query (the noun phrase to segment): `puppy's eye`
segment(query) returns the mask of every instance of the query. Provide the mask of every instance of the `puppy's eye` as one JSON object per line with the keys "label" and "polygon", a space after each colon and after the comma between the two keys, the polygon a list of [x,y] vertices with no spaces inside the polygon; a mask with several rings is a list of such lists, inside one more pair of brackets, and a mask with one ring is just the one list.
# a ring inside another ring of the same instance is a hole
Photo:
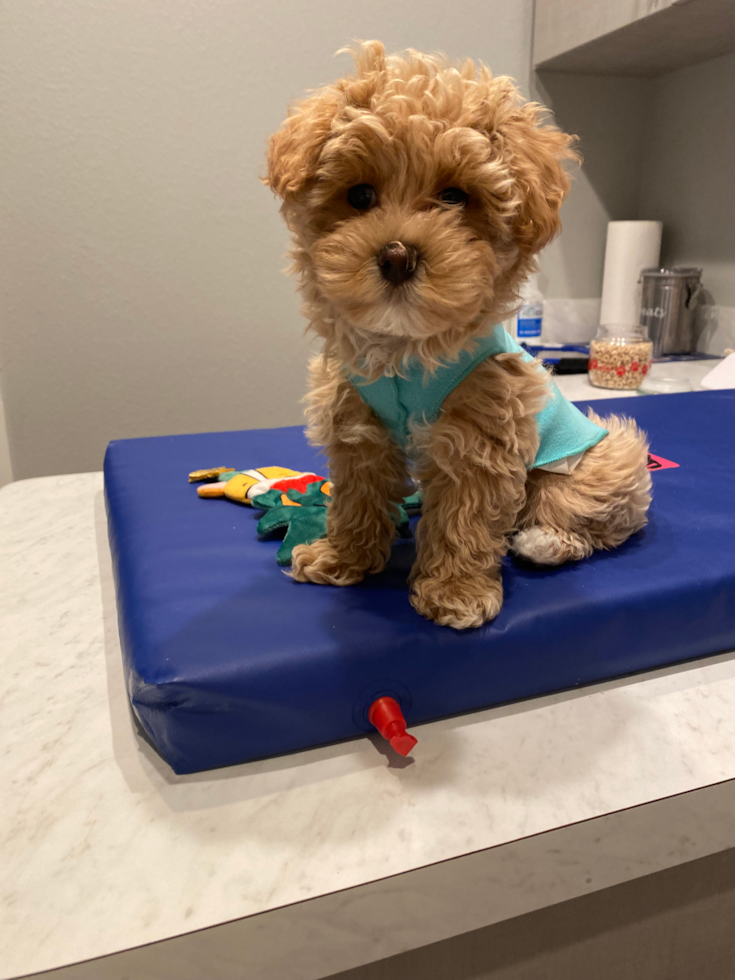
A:
{"label": "puppy's eye", "polygon": [[468,202],[469,198],[468,194],[459,188],[455,187],[451,187],[443,190],[438,196],[441,202],[452,206],[464,207]]}
{"label": "puppy's eye", "polygon": [[359,184],[349,189],[347,196],[349,204],[357,210],[364,211],[374,207],[377,203],[377,194],[374,188],[368,184]]}

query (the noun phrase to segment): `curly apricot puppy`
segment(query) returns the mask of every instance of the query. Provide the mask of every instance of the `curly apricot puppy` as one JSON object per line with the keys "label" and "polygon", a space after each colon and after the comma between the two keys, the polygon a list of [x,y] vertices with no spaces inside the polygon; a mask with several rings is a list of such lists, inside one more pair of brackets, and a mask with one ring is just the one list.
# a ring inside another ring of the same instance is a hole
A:
{"label": "curly apricot puppy", "polygon": [[[646,439],[629,420],[586,420],[560,396],[539,364],[529,359],[496,324],[518,305],[518,290],[535,266],[535,255],[560,231],[559,208],[570,185],[562,161],[576,159],[572,139],[544,120],[542,106],[523,103],[511,80],[467,61],[455,66],[442,57],[409,52],[403,57],[386,57],[382,44],[366,41],[355,50],[356,72],[298,102],[269,144],[267,184],[283,199],[282,211],[293,235],[293,259],[311,328],[324,339],[324,352],[311,366],[311,391],[307,400],[310,438],[327,451],[334,488],[326,538],[294,550],[292,575],[296,580],[347,586],[385,568],[395,533],[391,503],[405,495],[409,464],[425,489],[417,558],[411,577],[411,603],[424,616],[454,628],[476,627],[496,616],[502,605],[501,559],[510,547],[529,560],[552,565],[616,546],[645,524],[650,495]],[[561,455],[544,449],[549,401],[579,416],[571,428],[588,426],[593,437],[567,441]],[[415,400],[426,392],[432,407]]]}

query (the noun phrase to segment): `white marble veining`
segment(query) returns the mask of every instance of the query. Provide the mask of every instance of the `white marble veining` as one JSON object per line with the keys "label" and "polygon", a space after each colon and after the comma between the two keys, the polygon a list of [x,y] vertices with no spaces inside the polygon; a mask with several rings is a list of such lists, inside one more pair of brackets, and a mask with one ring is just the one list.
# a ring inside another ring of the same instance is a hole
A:
{"label": "white marble veining", "polygon": [[[0,490],[3,666],[2,673],[2,978],[47,970],[287,906],[312,899],[466,855],[735,778],[735,658],[725,654],[695,664],[422,726],[414,763],[388,759],[378,740],[365,739],[220,771],[177,777],[134,730],[124,690],[99,473],[21,481]],[[553,886],[540,884],[526,868],[519,890],[528,908]],[[268,930],[262,915],[249,928]],[[361,889],[348,894],[359,908]],[[509,915],[525,907],[518,897]]]}
{"label": "white marble veining", "polygon": [[142,947],[33,976],[39,980],[151,980],[232,980],[233,976],[257,980],[312,980],[482,927],[723,850],[733,843],[732,815],[735,808],[735,780],[582,822],[350,889]]}

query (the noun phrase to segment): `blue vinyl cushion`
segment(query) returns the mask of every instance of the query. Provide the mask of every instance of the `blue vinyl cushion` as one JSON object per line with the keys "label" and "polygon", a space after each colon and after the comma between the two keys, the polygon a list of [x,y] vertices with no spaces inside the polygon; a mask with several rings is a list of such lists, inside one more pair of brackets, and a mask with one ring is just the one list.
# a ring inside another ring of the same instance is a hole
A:
{"label": "blue vinyl cushion", "polygon": [[374,698],[389,693],[401,702],[408,725],[714,653],[735,647],[735,391],[594,402],[595,411],[631,414],[650,434],[652,452],[681,466],[653,473],[654,498],[648,527],[617,550],[556,569],[541,570],[508,557],[504,566],[505,604],[496,620],[480,629],[460,632],[425,621],[409,605],[406,578],[416,553],[413,540],[397,540],[387,570],[356,587],[342,588],[293,583],[276,564],[277,542],[256,539],[257,512],[229,501],[201,499],[187,480],[188,471],[221,464],[242,468],[272,465],[325,472],[325,461],[307,445],[300,427],[116,441],[110,444],[105,461],[105,482],[127,690],[142,726],[176,773],[195,772],[353,737],[371,730],[366,714]]}

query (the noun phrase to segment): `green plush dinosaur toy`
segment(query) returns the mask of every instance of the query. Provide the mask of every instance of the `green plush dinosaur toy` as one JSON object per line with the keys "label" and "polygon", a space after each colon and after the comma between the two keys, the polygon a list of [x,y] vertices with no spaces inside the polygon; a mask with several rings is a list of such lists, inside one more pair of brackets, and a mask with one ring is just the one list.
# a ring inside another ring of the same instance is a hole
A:
{"label": "green plush dinosaur toy", "polygon": [[[277,562],[281,567],[291,563],[293,549],[300,544],[309,544],[327,535],[327,511],[331,498],[331,483],[320,475],[291,470],[281,467],[268,467],[239,471],[224,466],[208,470],[199,470],[189,474],[189,482],[199,482],[198,493],[201,497],[221,497],[265,511],[257,526],[257,535],[264,540],[283,537],[283,541],[277,553]],[[409,536],[409,515],[420,511],[421,493],[417,492],[396,505],[394,519],[400,536]]]}

